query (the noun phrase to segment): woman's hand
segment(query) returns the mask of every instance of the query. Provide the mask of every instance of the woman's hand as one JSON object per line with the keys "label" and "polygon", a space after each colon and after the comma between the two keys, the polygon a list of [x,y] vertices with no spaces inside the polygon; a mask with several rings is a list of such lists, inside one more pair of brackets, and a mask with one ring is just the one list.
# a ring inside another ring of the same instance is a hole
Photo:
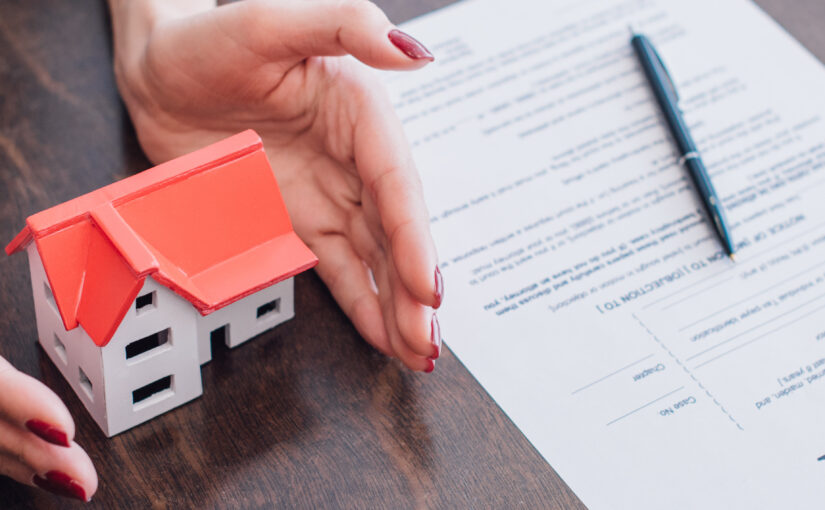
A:
{"label": "woman's hand", "polygon": [[39,381],[14,369],[6,360],[0,357],[0,475],[6,475],[23,484],[34,485],[60,495],[88,501],[97,489],[97,475],[90,459],[84,450],[73,441],[75,428],[72,418],[62,402],[55,394]]}
{"label": "woman's hand", "polygon": [[441,335],[434,309],[440,305],[443,288],[418,177],[402,128],[379,81],[358,60],[376,68],[406,70],[421,68],[433,59],[427,50],[408,35],[396,30],[376,6],[365,0],[251,0],[215,7],[214,1],[110,0],[115,34],[115,69],[120,89],[146,154],[155,164],[189,152],[250,127],[261,135],[297,232],[319,258],[318,273],[363,337],[380,351],[398,358],[412,370],[432,371],[441,347]]}

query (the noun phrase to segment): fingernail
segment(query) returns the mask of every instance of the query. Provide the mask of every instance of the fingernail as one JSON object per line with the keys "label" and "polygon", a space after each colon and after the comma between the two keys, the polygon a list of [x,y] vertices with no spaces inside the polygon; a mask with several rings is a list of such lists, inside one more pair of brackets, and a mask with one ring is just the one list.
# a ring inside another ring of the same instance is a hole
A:
{"label": "fingernail", "polygon": [[427,359],[427,360],[429,364],[425,370],[424,371],[425,373],[429,373],[433,372],[435,364],[435,360],[431,359]]}
{"label": "fingernail", "polygon": [[442,301],[444,292],[444,284],[442,275],[438,266],[436,266],[435,273],[435,303],[433,307],[437,309],[441,306]]}
{"label": "fingernail", "polygon": [[68,447],[70,446],[67,434],[62,430],[43,421],[35,419],[33,419],[26,422],[26,426],[30,431],[38,436],[42,439],[48,442],[59,446]]}
{"label": "fingernail", "polygon": [[408,34],[397,29],[392,29],[388,35],[390,41],[406,55],[413,60],[420,60],[425,59],[433,62],[434,58],[427,48],[414,38]]}
{"label": "fingernail", "polygon": [[85,502],[88,501],[85,491],[81,485],[65,473],[58,471],[49,471],[44,478],[36,474],[33,478],[33,483],[40,488],[57,495],[67,497],[74,498]]}
{"label": "fingernail", "polygon": [[438,320],[437,316],[434,312],[431,321],[431,342],[433,346],[433,354],[431,357],[433,360],[438,358],[441,354],[442,342],[442,338],[440,324]]}

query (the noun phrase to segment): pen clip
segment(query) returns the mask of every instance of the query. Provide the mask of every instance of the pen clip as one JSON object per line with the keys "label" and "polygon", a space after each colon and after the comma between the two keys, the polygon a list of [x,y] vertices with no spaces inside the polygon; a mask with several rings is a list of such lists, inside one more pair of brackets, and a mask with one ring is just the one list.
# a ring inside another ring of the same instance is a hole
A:
{"label": "pen clip", "polygon": [[649,44],[650,50],[656,58],[660,66],[663,71],[664,76],[667,78],[668,86],[672,95],[674,102],[678,102],[679,98],[679,95],[676,88],[674,84],[671,76],[667,67],[664,63],[658,52],[654,46],[650,42]]}

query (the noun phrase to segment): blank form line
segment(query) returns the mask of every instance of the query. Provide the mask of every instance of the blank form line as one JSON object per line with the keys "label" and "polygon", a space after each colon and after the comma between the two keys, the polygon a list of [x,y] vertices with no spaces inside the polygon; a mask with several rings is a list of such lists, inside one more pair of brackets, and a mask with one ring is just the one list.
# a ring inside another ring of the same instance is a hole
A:
{"label": "blank form line", "polygon": [[[661,309],[663,311],[667,310],[676,306],[684,302],[702,294],[731,280],[736,278],[736,275],[733,275],[703,289],[696,293],[692,294],[672,303],[669,305]],[[726,270],[729,271],[734,268]]]}
{"label": "blank form line", "polygon": [[615,371],[610,373],[599,379],[588,384],[573,391],[570,395],[574,395],[579,392],[590,387],[611,377],[639,363],[648,359],[654,355],[653,352],[645,357],[631,363]]}
{"label": "blank form line", "polygon": [[717,344],[706,349],[687,358],[686,361],[692,360],[716,348],[740,337],[756,330],[796,311],[824,297],[825,297],[824,293],[788,311],[774,317],[751,328],[735,335]]}
{"label": "blank form line", "polygon": [[731,353],[756,341],[783,329],[798,322],[798,321],[815,313],[824,308],[825,308],[825,304],[779,327],[752,339],[746,342],[700,364],[693,368],[697,369],[723,357]]}
{"label": "blank form line", "polygon": [[[821,222],[813,227],[787,239],[780,241],[777,244],[750,257],[748,261],[752,261],[778,248],[786,247],[788,243],[808,234],[824,226],[825,226],[825,222]],[[706,281],[714,278],[736,268],[734,267],[730,267],[680,289],[666,296],[645,305],[642,309],[647,309],[661,302],[669,299],[689,289]]]}
{"label": "blank form line", "polygon": [[659,303],[677,295],[689,289],[714,278],[729,271],[734,268],[727,268],[724,270],[716,273],[691,284],[682,288],[677,291],[650,303],[644,306],[643,309],[649,308]]}
{"label": "blank form line", "polygon": [[608,426],[637,412],[681,390],[685,388],[682,386],[647,403],[642,406],[627,413],[607,423],[606,426]]}
{"label": "blank form line", "polygon": [[764,293],[788,282],[825,264],[825,262],[821,262],[811,267],[762,290],[744,299],[726,307],[716,311],[711,314],[699,319],[692,323],[685,326],[678,331],[681,332],[722,312],[746,302]]}

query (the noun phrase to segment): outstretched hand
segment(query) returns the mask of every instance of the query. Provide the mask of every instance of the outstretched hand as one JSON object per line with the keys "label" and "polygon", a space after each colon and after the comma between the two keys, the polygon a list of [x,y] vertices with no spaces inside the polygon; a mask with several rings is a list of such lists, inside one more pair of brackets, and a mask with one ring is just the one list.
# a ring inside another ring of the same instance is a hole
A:
{"label": "outstretched hand", "polygon": [[443,288],[419,180],[402,128],[381,85],[364,64],[381,69],[414,70],[432,61],[432,56],[420,43],[394,28],[379,8],[365,0],[249,0],[216,7],[213,0],[193,0],[170,3],[159,0],[134,2],[111,0],[115,39],[115,66],[118,83],[145,153],[157,164],[249,128],[256,130],[262,138],[297,233],[319,257],[317,271],[343,310],[366,340],[382,352],[396,357],[412,370],[431,371],[441,348],[441,333],[434,310],[440,305]]}

